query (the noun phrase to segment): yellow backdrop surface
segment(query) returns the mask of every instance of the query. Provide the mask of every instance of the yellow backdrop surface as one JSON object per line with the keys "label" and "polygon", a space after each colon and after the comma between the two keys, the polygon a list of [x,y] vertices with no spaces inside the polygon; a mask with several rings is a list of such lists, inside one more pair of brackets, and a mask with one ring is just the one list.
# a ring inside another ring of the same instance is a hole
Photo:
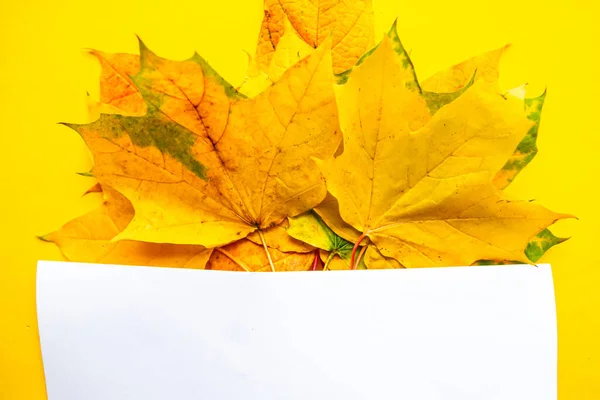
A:
{"label": "yellow backdrop surface", "polygon": [[[247,58],[244,51],[253,53],[262,14],[262,0],[178,1],[103,0],[99,2],[27,0],[1,2],[0,19],[0,211],[0,398],[6,400],[40,400],[46,398],[35,311],[35,275],[37,259],[62,259],[54,245],[40,242],[34,236],[46,233],[98,204],[99,197],[81,195],[94,181],[74,173],[89,170],[91,159],[79,135],[56,122],[86,122],[86,91],[97,95],[99,66],[81,50],[91,48],[112,52],[137,52],[137,33],[156,54],[173,59],[185,59],[196,49],[235,86],[243,79]],[[531,96],[549,88],[539,138],[540,153],[509,189],[510,194],[526,199],[536,199],[552,209],[576,214],[580,220],[561,222],[553,231],[573,238],[546,255],[542,261],[553,263],[557,301],[559,340],[559,395],[561,400],[600,400],[600,258],[597,237],[600,215],[598,211],[598,157],[600,146],[600,91],[598,43],[600,36],[597,4],[588,0],[433,1],[375,0],[377,33],[386,31],[396,16],[402,40],[412,57],[421,78],[468,57],[512,42],[513,46],[502,63],[502,87],[509,88],[528,82]]]}

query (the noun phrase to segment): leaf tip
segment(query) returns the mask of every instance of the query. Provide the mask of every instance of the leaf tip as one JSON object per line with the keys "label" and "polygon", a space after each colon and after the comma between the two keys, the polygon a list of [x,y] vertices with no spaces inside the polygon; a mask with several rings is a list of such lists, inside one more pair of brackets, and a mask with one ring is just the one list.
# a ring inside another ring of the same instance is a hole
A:
{"label": "leaf tip", "polygon": [[136,38],[138,41],[138,46],[141,48],[147,49],[147,47],[141,38],[140,35],[136,34],[135,33]]}
{"label": "leaf tip", "polygon": [[548,91],[548,87],[546,86],[544,86],[544,90],[543,91],[538,97],[538,98],[543,99],[545,99],[546,96]]}
{"label": "leaf tip", "polygon": [[146,62],[146,60],[148,55],[152,55],[154,54],[147,46],[144,42],[139,35],[135,34],[138,41],[139,50],[140,58],[140,62],[143,66]]}
{"label": "leaf tip", "polygon": [[52,243],[53,241],[50,236],[51,236],[51,234],[48,234],[44,235],[36,235],[36,238],[41,241],[46,242]]}
{"label": "leaf tip", "polygon": [[385,41],[386,37],[398,43],[403,50],[404,50],[400,39],[400,35],[398,33],[398,27],[397,25],[398,19],[396,16],[396,18],[392,24],[386,35],[385,34],[383,40],[384,38]]}
{"label": "leaf tip", "polygon": [[578,221],[579,219],[578,217],[573,214],[560,213],[556,219],[555,222],[565,219],[574,219]]}
{"label": "leaf tip", "polygon": [[571,237],[556,237],[557,241],[557,244],[563,243],[571,239]]}
{"label": "leaf tip", "polygon": [[389,33],[396,32],[397,34],[397,29],[398,17],[396,17],[393,22],[391,27],[389,31]]}
{"label": "leaf tip", "polygon": [[83,52],[87,55],[92,56],[99,60],[103,58],[103,53],[100,51],[95,49],[89,48],[83,48]]}
{"label": "leaf tip", "polygon": [[61,125],[67,127],[76,131],[78,131],[78,129],[81,125],[82,124],[77,124],[65,122],[59,122],[56,124]]}

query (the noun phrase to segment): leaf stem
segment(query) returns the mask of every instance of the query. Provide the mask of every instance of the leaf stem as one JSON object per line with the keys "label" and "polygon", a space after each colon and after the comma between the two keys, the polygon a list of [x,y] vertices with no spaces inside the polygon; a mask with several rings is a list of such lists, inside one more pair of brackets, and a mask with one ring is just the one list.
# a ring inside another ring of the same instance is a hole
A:
{"label": "leaf stem", "polygon": [[353,248],[351,256],[351,261],[350,265],[352,270],[356,269],[356,265],[357,266],[355,263],[356,253],[359,246],[362,241],[366,236],[366,234],[364,233],[362,233],[356,242]]}
{"label": "leaf stem", "polygon": [[356,264],[354,269],[357,269],[361,262],[366,251],[368,246],[365,245],[361,250],[356,261]]}
{"label": "leaf stem", "polygon": [[332,260],[336,253],[332,251],[329,255],[324,265],[323,271],[327,270],[329,264],[331,260]]}
{"label": "leaf stem", "polygon": [[267,246],[265,238],[260,229],[257,231],[259,235],[269,262],[272,272],[276,272],[275,267],[273,262],[269,251]]}
{"label": "leaf stem", "polygon": [[316,271],[317,265],[318,265],[319,255],[319,249],[315,250],[315,254],[314,259],[312,265],[312,271]]}
{"label": "leaf stem", "polygon": [[243,269],[247,272],[251,272],[251,270],[242,262],[236,259],[233,255],[226,251],[221,248],[215,248],[215,251],[222,253],[224,255],[230,259],[230,260]]}

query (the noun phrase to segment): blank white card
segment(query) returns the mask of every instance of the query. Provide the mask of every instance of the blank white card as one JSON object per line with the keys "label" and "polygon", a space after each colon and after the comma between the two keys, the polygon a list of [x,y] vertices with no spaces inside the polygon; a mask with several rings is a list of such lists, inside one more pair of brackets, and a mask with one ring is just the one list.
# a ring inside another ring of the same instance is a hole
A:
{"label": "blank white card", "polygon": [[42,261],[38,264],[37,303],[42,352],[49,400],[214,400],[258,399],[263,400],[389,400],[556,400],[557,345],[555,303],[550,265],[398,270],[277,273],[248,273],[67,263]]}

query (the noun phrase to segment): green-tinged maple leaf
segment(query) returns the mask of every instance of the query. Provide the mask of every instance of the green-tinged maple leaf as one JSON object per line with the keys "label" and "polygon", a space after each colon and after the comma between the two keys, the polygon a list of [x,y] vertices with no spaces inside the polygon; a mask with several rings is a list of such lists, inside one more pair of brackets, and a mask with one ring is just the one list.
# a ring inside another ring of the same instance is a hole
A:
{"label": "green-tinged maple leaf", "polygon": [[156,56],[141,43],[141,70],[132,79],[147,102],[148,112],[142,117],[103,115],[97,121],[87,125],[69,125],[80,133],[92,151],[95,162],[93,174],[103,184],[115,188],[131,201],[136,211],[134,219],[117,238],[161,243],[192,244],[215,247],[236,241],[257,230],[263,231],[282,222],[286,217],[299,214],[318,204],[326,194],[324,183],[310,158],[332,155],[338,147],[340,136],[337,130],[337,114],[333,96],[330,53],[326,44],[288,70],[278,82],[253,99],[244,99],[197,55],[183,62],[169,61]]}
{"label": "green-tinged maple leaf", "polygon": [[412,64],[406,62],[407,55],[388,35],[380,45],[351,72],[347,81],[335,89],[344,141],[344,151],[340,156],[319,162],[330,193],[338,200],[341,219],[372,241],[382,257],[394,259],[406,267],[469,265],[480,259],[490,259],[527,261],[525,249],[530,238],[565,215],[553,213],[534,203],[507,200],[490,182],[506,162],[532,125],[518,99],[506,99],[497,92],[496,85],[476,76],[473,84],[453,101],[432,113],[415,78]]}
{"label": "green-tinged maple leaf", "polygon": [[[444,104],[460,91],[459,87],[468,88],[468,76],[473,76],[471,83],[476,76],[490,83],[497,84],[499,77],[499,70],[501,58],[509,46],[505,46],[472,58],[438,73],[424,81],[421,86],[431,92],[424,92],[425,98],[429,97],[428,104],[433,109],[430,103],[436,98],[442,99]],[[537,139],[541,118],[541,113],[546,96],[546,92],[537,97],[526,98],[522,95],[516,96],[524,100],[525,112],[533,124],[525,136],[517,146],[513,154],[494,178],[494,184],[501,189],[506,188],[519,173],[523,169],[530,163],[537,153]],[[537,242],[543,241],[546,229],[531,240],[532,245]],[[551,246],[544,247],[545,252],[560,242],[555,242]],[[527,257],[533,262],[539,261],[540,256],[535,259]],[[506,95],[512,95],[511,91]]]}
{"label": "green-tinged maple leaf", "polygon": [[[423,96],[432,115],[442,107],[457,98],[469,88],[474,82],[476,75],[474,71],[470,80],[459,86],[454,91],[431,91],[423,90],[419,84],[414,66],[399,37],[397,30],[397,20],[395,20],[388,34],[393,48],[397,55],[405,71],[412,73],[414,79],[407,83],[415,85],[415,89],[419,90]],[[352,68],[337,75],[336,76],[336,84],[341,85],[346,83],[350,76],[353,68],[359,66],[368,57],[376,50],[378,46],[376,46],[363,55]],[[448,90],[447,86],[444,90]]]}
{"label": "green-tinged maple leaf", "polygon": [[[501,57],[509,46],[505,46],[472,58],[440,72],[425,80],[421,85],[424,90],[424,95],[427,99],[431,110],[437,110],[457,97],[469,87],[475,79],[482,79],[491,84],[498,85],[499,71]],[[525,112],[528,119],[532,121],[532,125],[502,169],[497,174],[494,179],[494,184],[501,189],[507,187],[521,170],[534,158],[537,153],[536,141],[541,120],[541,113],[546,96],[545,92],[538,97],[526,98],[522,95],[509,91],[506,96],[514,96],[523,100]],[[434,105],[435,99],[443,100],[438,104]]]}

